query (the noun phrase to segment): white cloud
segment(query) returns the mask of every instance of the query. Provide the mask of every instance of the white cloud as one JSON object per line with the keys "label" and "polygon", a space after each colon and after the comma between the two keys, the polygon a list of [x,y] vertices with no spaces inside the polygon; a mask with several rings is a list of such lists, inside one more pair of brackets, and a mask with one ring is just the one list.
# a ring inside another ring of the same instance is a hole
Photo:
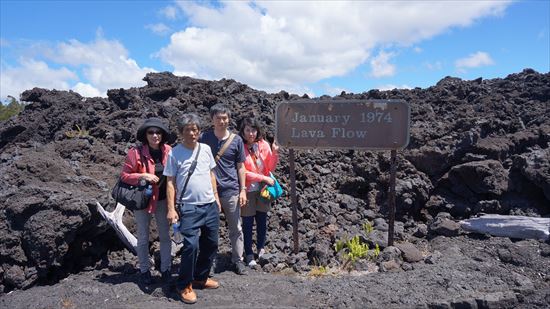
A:
{"label": "white cloud", "polygon": [[390,77],[395,75],[396,68],[395,65],[389,63],[389,60],[396,54],[392,53],[388,53],[381,51],[378,55],[370,60],[371,70],[370,76],[377,78],[386,77]]}
{"label": "white cloud", "polygon": [[155,34],[163,36],[171,32],[171,28],[166,25],[163,23],[158,23],[156,24],[149,24],[145,26],[145,28],[150,30]]}
{"label": "white cloud", "polygon": [[85,97],[99,97],[103,95],[101,91],[89,84],[79,82],[74,86],[70,89],[76,92]]}
{"label": "white cloud", "polygon": [[[77,40],[58,43],[53,49],[42,43],[42,55],[34,54],[32,58],[27,58],[20,60],[17,66],[2,67],[2,98],[6,95],[17,95],[22,91],[34,87],[52,88],[67,90],[72,89],[84,95],[105,96],[108,89],[117,88],[126,88],[144,86],[146,82],[142,80],[146,73],[155,71],[150,68],[142,68],[130,57],[125,47],[119,42],[115,40],[106,40],[100,36],[90,43],[83,43]],[[31,43],[28,49],[36,50]]]}
{"label": "white cloud", "polygon": [[168,6],[166,7],[165,7],[159,11],[160,15],[170,20],[175,20],[177,17],[177,7],[172,6]]}
{"label": "white cloud", "polygon": [[455,66],[458,72],[465,72],[466,69],[492,65],[494,64],[494,62],[488,53],[480,51],[471,54],[467,57],[459,59],[455,61]]}
{"label": "white cloud", "polygon": [[187,76],[195,78],[199,78],[195,72],[191,71],[173,71],[173,74],[177,76]]}
{"label": "white cloud", "polygon": [[[466,27],[482,17],[500,15],[508,5],[509,1],[478,1],[465,3],[458,1],[429,1],[425,2],[381,1],[326,1],[322,2],[304,1],[295,2],[285,1],[227,1],[215,6],[183,1],[176,3],[188,18],[188,27],[171,35],[170,43],[159,51],[157,56],[170,65],[178,72],[191,72],[201,78],[219,79],[223,77],[232,78],[260,89],[280,88],[285,89],[327,78],[345,75],[367,61],[373,48],[388,46],[409,46],[444,32],[453,27]],[[386,66],[385,70],[375,71],[375,74],[393,74],[391,66]]]}
{"label": "white cloud", "polygon": [[86,79],[90,85],[99,90],[103,97],[108,89],[115,88],[126,88],[146,85],[142,80],[146,73],[154,71],[152,68],[140,68],[136,61],[128,57],[128,52],[122,44],[115,40],[108,40],[98,37],[96,40],[89,43],[83,43],[75,40],[59,43],[54,53],[49,54],[49,58],[58,63],[72,66],[82,68],[82,74]]}
{"label": "white cloud", "polygon": [[5,39],[0,37],[0,47],[7,47],[11,45],[9,41]]}
{"label": "white cloud", "polygon": [[423,65],[429,70],[434,71],[436,71],[441,70],[443,67],[443,63],[440,61],[437,61],[433,62],[428,62]]}
{"label": "white cloud", "polygon": [[423,51],[423,49],[421,47],[415,46],[413,49],[414,52],[417,53],[422,53]]}
{"label": "white cloud", "polygon": [[269,93],[277,93],[283,90],[287,92],[292,94],[296,94],[301,96],[305,94],[309,96],[311,98],[316,97],[316,96],[315,92],[311,89],[305,86],[299,85],[294,85],[284,89],[282,88],[275,87],[267,88],[265,91]]}
{"label": "white cloud", "polygon": [[17,67],[2,66],[1,70],[0,87],[0,98],[4,99],[9,95],[18,98],[23,91],[36,87],[61,90],[69,90],[70,86],[69,81],[77,79],[77,75],[72,71],[65,67],[55,69],[50,67],[47,63],[33,59],[23,58],[20,59]]}
{"label": "white cloud", "polygon": [[[282,89],[295,93],[312,93],[306,85],[327,78],[343,76],[365,64],[373,64],[373,75],[384,76],[393,75],[397,68],[380,54],[371,59],[372,50],[392,48],[398,55],[400,47],[409,47],[456,27],[467,27],[483,17],[502,15],[510,1],[472,1],[466,5],[459,1],[378,1],[322,1],[231,1],[218,3],[181,1],[164,8],[158,13],[170,21],[184,14],[186,27],[171,35],[169,44],[160,49],[156,55],[172,67],[174,72],[207,79],[231,78],[263,90],[276,92]],[[143,86],[142,77],[153,69],[140,66],[119,41],[103,39],[102,30],[98,29],[97,38],[92,42],[66,41],[53,46],[46,41],[45,48],[30,47],[18,53],[24,60],[8,66],[2,58],[1,95],[15,95],[22,90],[36,86],[60,89],[77,89],[85,93],[105,95],[107,89]],[[164,31],[161,23],[146,26],[153,31]],[[7,49],[9,42],[0,38],[0,45]]]}
{"label": "white cloud", "polygon": [[388,84],[384,85],[381,85],[377,87],[373,88],[382,91],[397,89],[412,89],[412,87],[408,85],[405,84],[401,85]]}
{"label": "white cloud", "polygon": [[323,84],[323,89],[324,93],[328,95],[333,96],[340,95],[344,90],[346,93],[350,93],[351,92],[347,89],[338,87],[333,87],[328,84]]}

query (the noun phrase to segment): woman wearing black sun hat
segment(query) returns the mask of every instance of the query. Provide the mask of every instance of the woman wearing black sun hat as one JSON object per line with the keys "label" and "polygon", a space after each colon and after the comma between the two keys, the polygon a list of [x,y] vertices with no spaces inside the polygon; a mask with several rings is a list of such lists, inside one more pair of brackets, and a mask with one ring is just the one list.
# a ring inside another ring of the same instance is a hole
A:
{"label": "woman wearing black sun hat", "polygon": [[153,193],[146,209],[134,211],[137,228],[137,249],[140,272],[140,282],[146,285],[151,284],[151,279],[149,249],[149,228],[151,217],[154,216],[156,220],[160,244],[161,272],[163,281],[169,282],[171,277],[171,241],[169,231],[169,223],[167,219],[166,192],[166,177],[162,175],[167,157],[172,147],[166,144],[169,133],[168,128],[159,118],[148,118],[144,122],[137,131],[136,138],[142,145],[129,150],[120,176],[123,182],[133,185],[145,182],[151,185]]}

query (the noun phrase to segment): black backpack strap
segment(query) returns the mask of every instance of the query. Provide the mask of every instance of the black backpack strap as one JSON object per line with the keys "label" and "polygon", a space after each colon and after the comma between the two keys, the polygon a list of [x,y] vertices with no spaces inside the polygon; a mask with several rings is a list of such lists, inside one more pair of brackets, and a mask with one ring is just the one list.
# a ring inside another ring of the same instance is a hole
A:
{"label": "black backpack strap", "polygon": [[194,172],[195,169],[197,164],[198,156],[200,152],[201,148],[201,143],[198,143],[198,150],[196,154],[195,155],[194,159],[191,164],[188,171],[187,177],[186,179],[178,200],[178,202],[182,200],[183,196],[184,193],[188,184],[190,178]]}
{"label": "black backpack strap", "polygon": [[223,154],[227,149],[236,135],[237,134],[232,133],[231,132],[229,136],[226,140],[218,152],[215,157],[215,162],[217,163]]}

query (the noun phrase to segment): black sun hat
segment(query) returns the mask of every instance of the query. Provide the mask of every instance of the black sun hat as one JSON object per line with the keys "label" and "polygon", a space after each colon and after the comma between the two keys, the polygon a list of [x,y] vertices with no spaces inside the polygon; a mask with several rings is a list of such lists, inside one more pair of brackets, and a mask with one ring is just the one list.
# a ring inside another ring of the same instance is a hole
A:
{"label": "black sun hat", "polygon": [[146,132],[148,128],[152,127],[156,127],[163,131],[161,142],[162,143],[166,143],[168,138],[169,132],[168,127],[163,123],[161,119],[157,118],[149,118],[144,121],[144,122],[139,128],[136,135],[136,139],[142,143],[147,144],[146,136]]}

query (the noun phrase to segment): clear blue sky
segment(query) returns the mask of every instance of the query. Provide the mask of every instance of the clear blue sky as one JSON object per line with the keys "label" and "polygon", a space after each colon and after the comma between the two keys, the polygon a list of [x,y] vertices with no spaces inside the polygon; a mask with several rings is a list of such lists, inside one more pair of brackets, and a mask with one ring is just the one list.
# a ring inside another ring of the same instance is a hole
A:
{"label": "clear blue sky", "polygon": [[221,2],[217,1],[52,1],[0,0],[0,54],[1,58],[0,97],[3,101],[8,95],[18,97],[19,93],[33,87],[73,90],[87,96],[104,96],[107,89],[144,86],[142,79],[147,72],[171,71],[175,74],[207,79],[231,78],[257,89],[276,92],[282,89],[299,94],[307,93],[314,96],[339,94],[342,90],[358,93],[374,89],[429,87],[447,75],[466,79],[503,77],[530,67],[544,74],[550,71],[550,1],[427,1],[421,2],[399,1],[270,1],[266,2],[244,1]]}

